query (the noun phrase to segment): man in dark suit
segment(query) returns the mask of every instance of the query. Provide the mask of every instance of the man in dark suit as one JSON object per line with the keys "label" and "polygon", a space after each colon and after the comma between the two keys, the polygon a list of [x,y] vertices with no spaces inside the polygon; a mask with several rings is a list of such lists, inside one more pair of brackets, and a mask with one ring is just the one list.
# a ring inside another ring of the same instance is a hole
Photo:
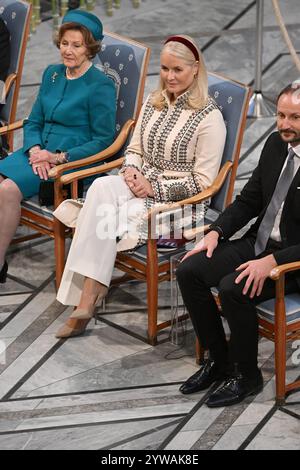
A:
{"label": "man in dark suit", "polygon": [[7,76],[10,62],[10,35],[8,30],[3,20],[0,17],[0,80],[4,82]]}
{"label": "man in dark suit", "polygon": [[[177,270],[177,277],[184,301],[190,314],[194,329],[202,345],[209,350],[210,356],[205,365],[184,383],[180,388],[181,392],[187,394],[206,389],[217,380],[225,380],[224,384],[211,394],[206,402],[209,407],[227,406],[242,401],[245,397],[260,392],[263,387],[262,375],[257,365],[258,345],[258,323],[255,304],[275,296],[275,284],[268,277],[270,271],[278,265],[300,260],[300,83],[294,82],[279,93],[277,104],[277,125],[278,131],[270,135],[265,144],[258,165],[239,196],[210,226],[210,230],[200,242],[187,254]],[[223,314],[228,322],[231,333],[229,344],[227,344],[221,317],[210,289],[217,285]],[[286,275],[286,293],[300,291],[300,271]],[[255,217],[256,221],[242,238],[230,241],[231,237]]]}

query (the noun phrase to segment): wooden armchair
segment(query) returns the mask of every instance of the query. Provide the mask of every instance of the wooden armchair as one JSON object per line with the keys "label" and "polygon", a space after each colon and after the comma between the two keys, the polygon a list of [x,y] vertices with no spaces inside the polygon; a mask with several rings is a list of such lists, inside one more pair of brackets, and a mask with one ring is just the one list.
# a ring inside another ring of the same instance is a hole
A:
{"label": "wooden armchair", "polygon": [[[260,335],[274,342],[275,350],[275,399],[277,405],[284,405],[287,394],[300,388],[300,369],[298,369],[299,374],[296,380],[287,383],[286,375],[287,365],[286,367],[287,357],[286,350],[288,342],[294,341],[300,338],[300,292],[291,294],[285,295],[285,274],[292,271],[300,270],[300,261],[277,266],[271,271],[269,276],[276,284],[276,294],[275,298],[262,302],[256,306],[258,318],[259,332]],[[202,361],[204,352],[197,338],[196,343],[196,360],[198,364]],[[221,308],[217,288],[211,289],[215,299],[221,313]],[[299,365],[299,355],[296,350],[295,355],[296,365]],[[296,344],[300,345],[300,341]]]}
{"label": "wooden armchair", "polygon": [[[209,74],[209,86],[210,94],[218,103],[222,111],[227,127],[227,138],[222,160],[222,167],[219,174],[211,187],[195,196],[172,204],[168,204],[158,210],[154,209],[149,212],[148,220],[149,234],[154,233],[153,227],[158,213],[167,212],[186,205],[197,204],[212,197],[212,208],[220,212],[231,201],[233,189],[245,124],[250,94],[250,89],[244,85],[214,74]],[[175,253],[162,253],[157,250],[157,239],[149,237],[146,244],[130,252],[122,252],[118,253],[115,265],[118,269],[127,274],[126,279],[137,279],[147,282],[148,328],[147,341],[151,344],[156,344],[158,332],[171,324],[170,320],[159,323],[157,318],[158,302],[158,284],[163,281],[170,280],[170,257]],[[103,173],[119,167],[123,161],[123,157],[113,162],[101,166],[62,176],[59,184],[72,184],[75,193],[78,180],[89,176]]]}
{"label": "wooden armchair", "polygon": [[[257,310],[259,322],[259,331],[260,335],[273,341],[275,346],[275,365],[276,387],[276,404],[280,405],[284,404],[286,395],[293,390],[300,389],[300,370],[298,366],[298,379],[288,384],[286,382],[286,363],[287,359],[286,350],[287,343],[295,340],[300,339],[300,292],[286,295],[284,290],[285,282],[285,274],[292,271],[300,270],[300,261],[278,266],[271,271],[270,278],[276,282],[276,298],[261,303],[257,306]],[[296,359],[300,355],[296,354]]]}
{"label": "wooden armchair", "polygon": [[[21,224],[29,227],[36,232],[17,239],[12,243],[18,243],[45,235],[54,238],[55,246],[56,274],[56,285],[59,286],[65,262],[65,238],[73,233],[52,216],[52,211],[64,200],[62,176],[68,170],[77,169],[103,162],[110,158],[116,158],[126,144],[139,113],[142,104],[145,82],[150,54],[150,50],[147,46],[127,38],[111,33],[105,32],[101,50],[95,60],[96,66],[105,72],[115,82],[117,93],[116,139],[107,149],[97,154],[84,159],[54,167],[50,174],[54,181],[54,207],[40,206],[37,196],[22,201]],[[0,135],[22,127],[24,121],[20,121],[0,129]],[[77,189],[73,190],[72,196],[77,198]]]}
{"label": "wooden armchair", "polygon": [[[10,33],[10,42],[11,52],[9,74],[5,82],[4,93],[4,105],[1,110],[0,120],[3,121],[9,125],[15,121],[16,115],[17,104],[25,54],[30,28],[30,21],[32,8],[31,4],[18,0],[2,0],[0,8],[0,16],[4,21]],[[13,128],[8,137],[9,150],[13,151]]]}

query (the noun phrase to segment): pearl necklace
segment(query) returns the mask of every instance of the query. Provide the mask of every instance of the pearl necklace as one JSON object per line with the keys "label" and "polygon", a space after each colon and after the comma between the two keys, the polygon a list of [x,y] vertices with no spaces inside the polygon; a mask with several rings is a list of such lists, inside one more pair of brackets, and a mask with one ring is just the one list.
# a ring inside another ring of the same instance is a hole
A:
{"label": "pearl necklace", "polygon": [[79,78],[85,74],[90,68],[92,66],[92,62],[89,62],[89,64],[87,68],[82,72],[78,75],[76,76],[72,76],[70,73],[68,68],[66,68],[66,78],[70,80],[73,80]]}

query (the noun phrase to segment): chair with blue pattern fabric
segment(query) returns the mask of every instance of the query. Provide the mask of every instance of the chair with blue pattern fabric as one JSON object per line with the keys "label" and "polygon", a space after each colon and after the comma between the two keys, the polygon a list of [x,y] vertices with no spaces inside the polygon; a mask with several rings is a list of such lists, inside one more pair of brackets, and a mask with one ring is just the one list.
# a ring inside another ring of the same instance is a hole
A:
{"label": "chair with blue pattern fabric", "polygon": [[[30,29],[30,22],[32,6],[31,4],[18,0],[1,0],[0,9],[0,16],[6,24],[10,34],[10,65],[7,78],[5,84],[5,103],[1,110],[0,120],[9,125],[15,121],[18,97],[22,74],[25,52]],[[8,136],[9,150],[13,150],[13,131]]]}
{"label": "chair with blue pattern fabric", "polygon": [[[73,233],[52,215],[53,210],[65,199],[62,178],[64,172],[85,167],[89,165],[94,165],[118,157],[128,140],[132,129],[137,119],[142,104],[145,82],[150,54],[150,48],[143,44],[113,33],[105,32],[101,50],[95,59],[95,65],[105,72],[115,83],[117,92],[116,139],[107,149],[93,156],[61,165],[52,168],[49,174],[54,180],[54,207],[41,206],[37,196],[22,201],[21,224],[31,228],[35,232],[14,240],[13,243],[18,243],[46,235],[55,239],[56,283],[57,287],[59,286],[65,263],[65,238]],[[77,198],[78,194],[78,189],[75,181],[72,188],[72,197]],[[9,128],[22,128],[22,121]],[[7,132],[7,128],[2,128],[2,132]]]}
{"label": "chair with blue pattern fabric", "polygon": [[[210,198],[215,195],[221,190],[220,196],[213,197],[212,208],[219,211],[231,202],[238,162],[246,120],[247,111],[251,92],[247,86],[224,77],[209,73],[209,92],[219,105],[227,126],[227,137],[222,160],[222,167],[212,186],[194,197],[161,207],[149,211],[149,233],[154,233],[152,223],[157,213],[167,212],[191,204],[197,204]],[[158,286],[160,282],[170,280],[170,259],[176,252],[160,252],[157,248],[157,238],[148,238],[147,243],[130,252],[118,252],[115,265],[118,269],[127,274],[126,280],[130,278],[147,282],[147,311],[148,317],[147,338],[135,334],[135,336],[152,344],[156,344],[158,332],[171,325],[171,320],[158,322]],[[123,159],[121,158],[116,161],[103,166],[63,176],[62,180],[65,184],[74,182],[83,177],[102,173],[118,167],[122,164]],[[131,334],[131,329],[121,328]],[[180,247],[179,251],[185,249]]]}

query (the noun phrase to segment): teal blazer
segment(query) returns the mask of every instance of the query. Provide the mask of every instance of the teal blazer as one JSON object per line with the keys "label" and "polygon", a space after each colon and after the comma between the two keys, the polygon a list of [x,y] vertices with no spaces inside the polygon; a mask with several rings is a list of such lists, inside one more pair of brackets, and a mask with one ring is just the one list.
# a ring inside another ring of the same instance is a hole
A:
{"label": "teal blazer", "polygon": [[69,161],[73,161],[96,154],[109,146],[113,141],[115,133],[116,99],[115,86],[112,80],[93,65],[85,74],[77,79],[72,80],[66,79],[66,67],[62,65],[51,65],[44,71],[40,90],[29,117],[24,124],[24,136],[23,149],[15,152],[0,163],[0,174],[8,177],[16,183],[25,197],[29,197],[37,194],[39,190],[40,178],[33,174],[31,167],[28,162],[28,151],[33,145],[38,145],[52,152],[65,151],[69,152]]}

